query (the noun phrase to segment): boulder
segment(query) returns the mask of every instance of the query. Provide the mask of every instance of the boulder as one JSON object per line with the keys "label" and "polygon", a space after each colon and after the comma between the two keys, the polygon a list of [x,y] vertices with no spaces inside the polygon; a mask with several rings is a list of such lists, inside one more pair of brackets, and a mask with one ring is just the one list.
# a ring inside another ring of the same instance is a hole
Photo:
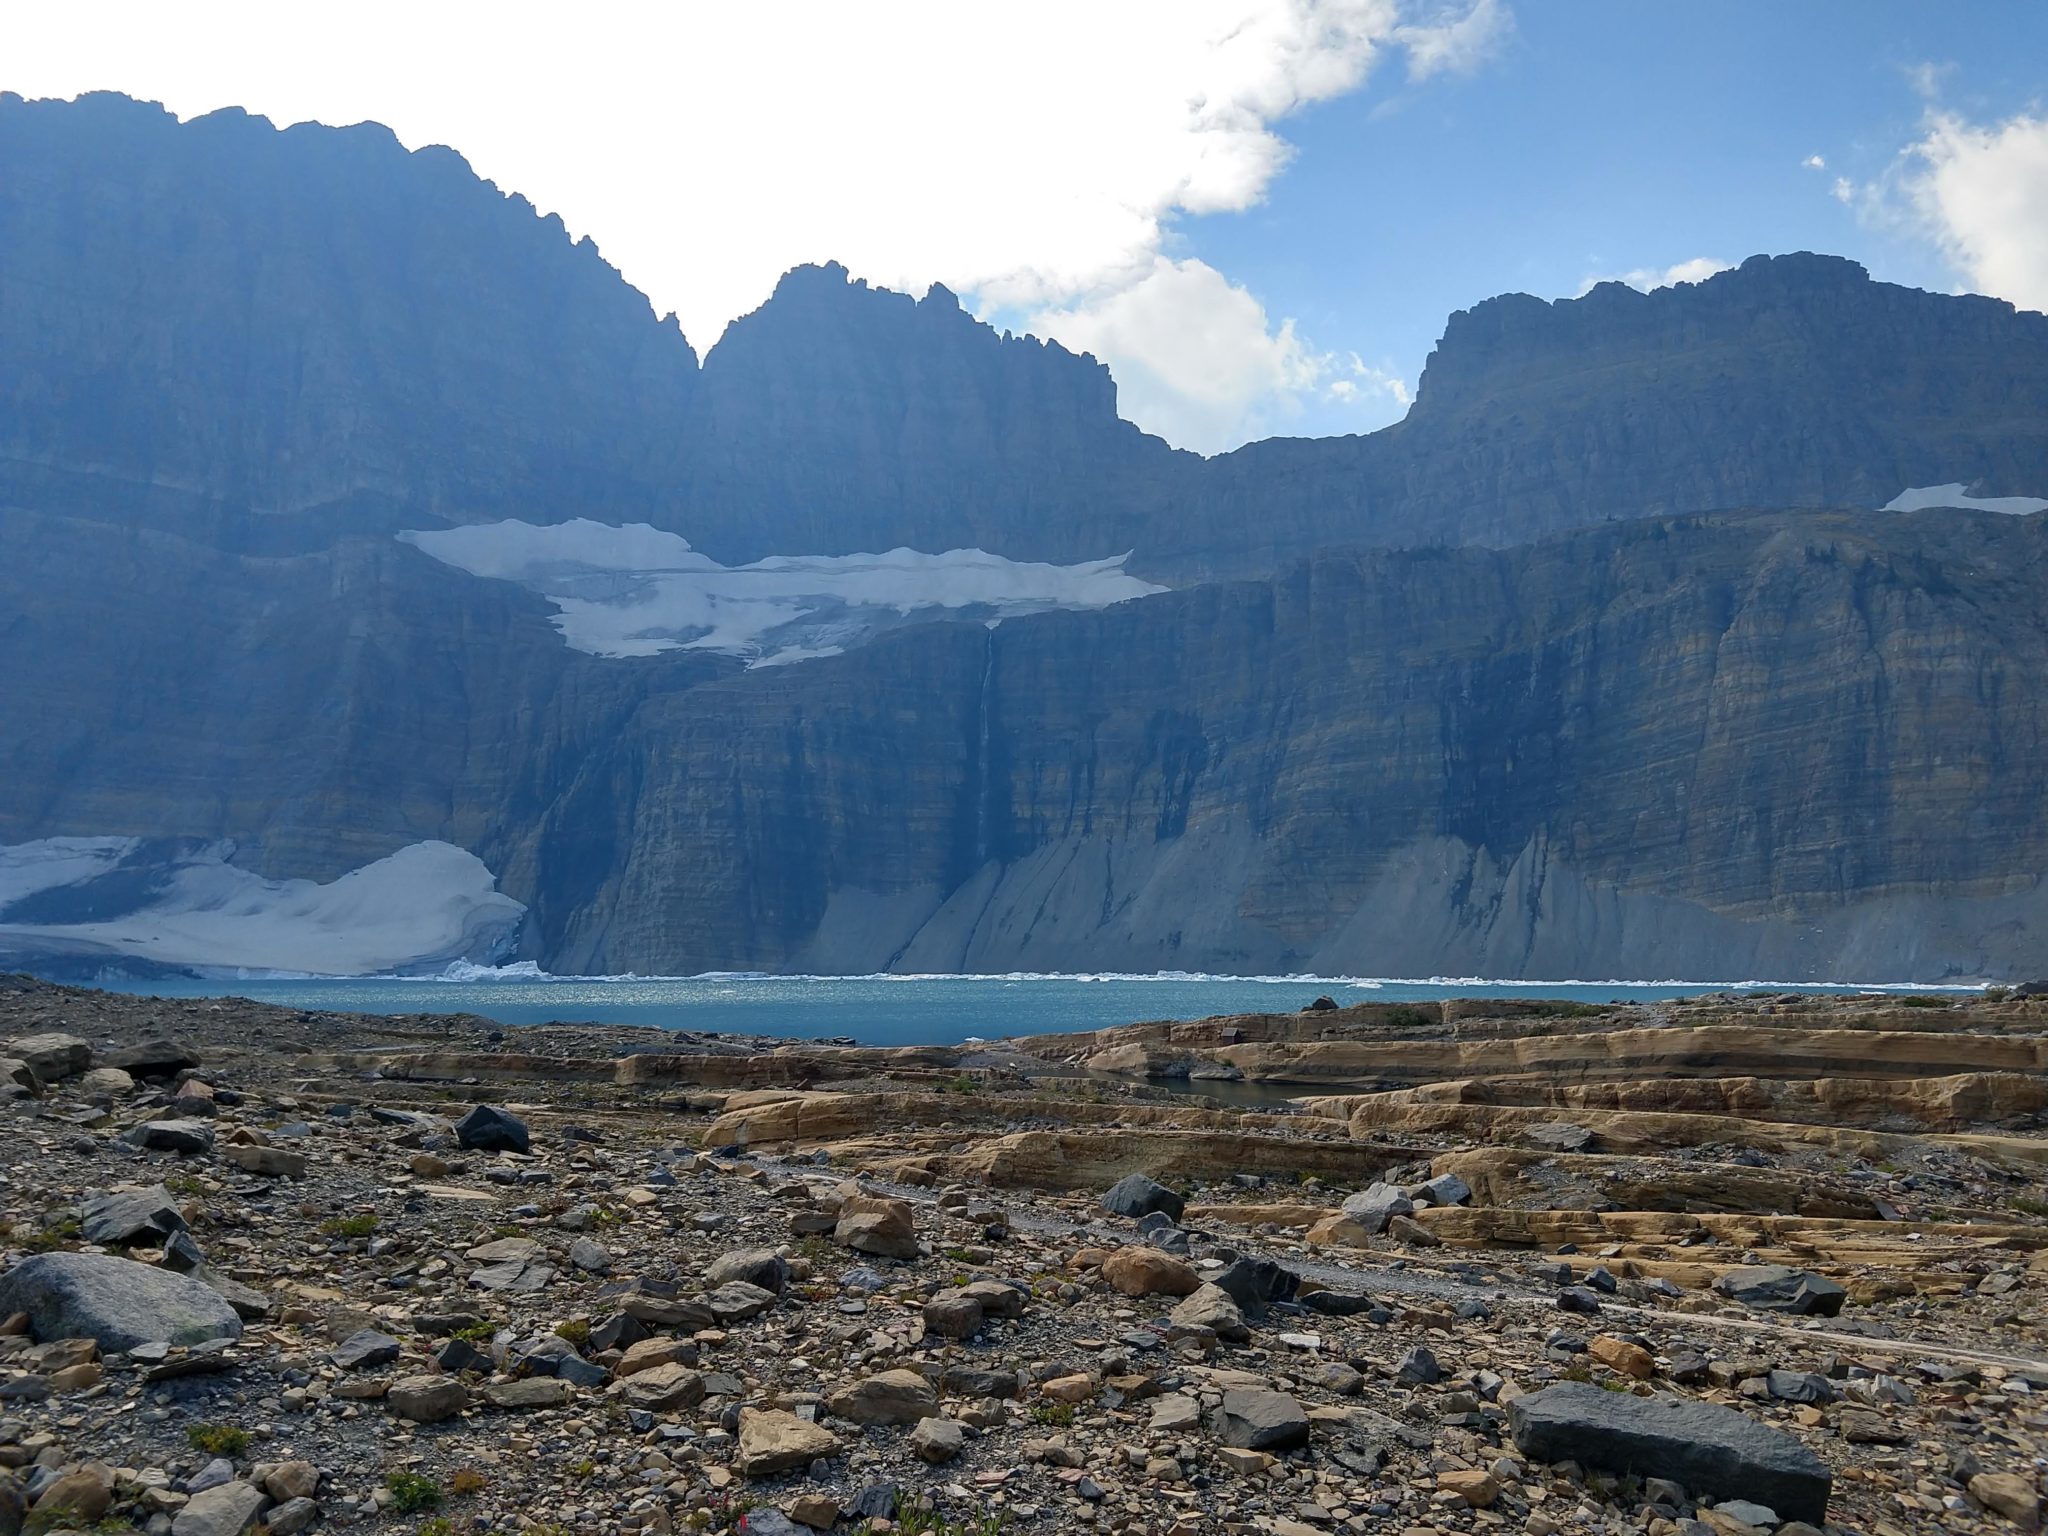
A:
{"label": "boulder", "polygon": [[113,1098],[126,1096],[134,1090],[134,1079],[129,1073],[117,1067],[102,1066],[89,1070],[80,1078],[78,1086],[82,1092],[96,1097]]}
{"label": "boulder", "polygon": [[743,1408],[739,1413],[738,1464],[743,1475],[756,1479],[807,1467],[812,1461],[837,1455],[841,1446],[836,1434],[786,1411]]}
{"label": "boulder", "polygon": [[242,1321],[221,1294],[195,1279],[118,1257],[78,1253],[49,1253],[30,1257],[0,1276],[0,1316],[26,1312],[33,1335],[40,1340],[91,1338],[104,1350],[126,1352],[151,1341],[185,1345],[240,1338]]}
{"label": "boulder", "polygon": [[1208,1329],[1225,1341],[1242,1342],[1251,1336],[1241,1309],[1233,1297],[1213,1283],[1204,1283],[1173,1307],[1169,1315],[1170,1322],[1183,1327]]}
{"label": "boulder", "polygon": [[85,1073],[92,1066],[92,1051],[87,1041],[75,1035],[51,1032],[17,1038],[0,1049],[6,1056],[24,1062],[45,1085]]}
{"label": "boulder", "polygon": [[912,1210],[905,1201],[856,1193],[842,1203],[833,1234],[834,1241],[857,1252],[902,1260],[915,1260],[919,1255]]}
{"label": "boulder", "polygon": [[707,1396],[706,1384],[700,1372],[680,1363],[664,1363],[636,1371],[611,1389],[630,1407],[656,1412],[693,1407]]}
{"label": "boulder", "polygon": [[1847,1299],[1847,1289],[1824,1276],[1784,1266],[1744,1266],[1726,1271],[1713,1281],[1714,1289],[1723,1296],[1758,1310],[1831,1317],[1838,1315]]}
{"label": "boulder", "polygon": [[712,1289],[736,1280],[780,1296],[786,1287],[790,1276],[789,1263],[778,1251],[768,1248],[729,1251],[713,1262],[706,1271],[705,1282]]}
{"label": "boulder", "polygon": [[1214,1419],[1214,1432],[1225,1446],[1255,1451],[1286,1451],[1306,1444],[1310,1436],[1310,1421],[1300,1403],[1291,1395],[1273,1391],[1238,1389],[1225,1392]]}
{"label": "boulder", "polygon": [[479,1104],[473,1107],[455,1123],[454,1132],[460,1145],[465,1149],[491,1152],[508,1151],[525,1154],[530,1149],[530,1134],[524,1122],[497,1106]]}
{"label": "boulder", "polygon": [[919,1459],[934,1465],[951,1461],[961,1453],[965,1443],[964,1428],[960,1423],[943,1417],[928,1417],[918,1421],[909,1438],[910,1449]]}
{"label": "boulder", "polygon": [[163,1185],[144,1190],[113,1193],[87,1199],[80,1206],[81,1233],[87,1242],[105,1246],[160,1245],[188,1227],[177,1201]]}
{"label": "boulder", "polygon": [[1655,1358],[1642,1347],[1622,1339],[1607,1335],[1599,1335],[1588,1341],[1587,1352],[1593,1357],[1620,1373],[1636,1379],[1647,1380],[1655,1374]]}
{"label": "boulder", "polygon": [[1143,1174],[1133,1173],[1120,1180],[1105,1193],[1101,1202],[1104,1209],[1110,1213],[1135,1219],[1156,1212],[1163,1213],[1176,1223],[1181,1220],[1185,1207],[1184,1199],[1177,1193]]}
{"label": "boulder", "polygon": [[398,1360],[403,1346],[398,1339],[374,1329],[365,1328],[354,1332],[332,1350],[329,1356],[338,1368],[351,1372],[393,1364]]}
{"label": "boulder", "polygon": [[166,1038],[157,1037],[106,1052],[101,1058],[104,1065],[124,1070],[137,1077],[163,1077],[201,1066],[201,1057],[189,1045]]}
{"label": "boulder", "polygon": [[1967,1484],[1969,1493],[1979,1504],[2027,1530],[2036,1529],[2040,1522],[2038,1489],[2030,1479],[2011,1473],[1982,1472],[1970,1478]]}
{"label": "boulder", "polygon": [[1605,1391],[1591,1384],[1566,1382],[1515,1398],[1509,1406],[1510,1431],[1518,1448],[1533,1461],[1575,1461],[1582,1466],[1673,1480],[1696,1496],[1757,1499],[1787,1518],[1823,1524],[1831,1491],[1831,1474],[1815,1455],[1792,1436],[1730,1408],[1660,1395],[1647,1398]]}
{"label": "boulder", "polygon": [[171,1525],[172,1536],[241,1536],[253,1526],[269,1501],[263,1490],[248,1483],[232,1481],[193,1495],[176,1516]]}
{"label": "boulder", "polygon": [[203,1120],[188,1118],[173,1118],[150,1121],[134,1127],[123,1134],[122,1140],[144,1150],[194,1155],[210,1151],[214,1143],[214,1129]]}
{"label": "boulder", "polygon": [[523,1411],[559,1407],[568,1401],[572,1390],[569,1382],[557,1376],[535,1376],[506,1382],[491,1383],[482,1390],[485,1400],[494,1407],[509,1411]]}
{"label": "boulder", "polygon": [[923,1322],[927,1334],[958,1340],[971,1339],[980,1329],[985,1318],[981,1303],[973,1297],[954,1292],[940,1295],[926,1302],[923,1309]]}
{"label": "boulder", "polygon": [[43,1091],[43,1083],[29,1064],[16,1058],[0,1055],[0,1085],[6,1085],[7,1092],[15,1097],[40,1095]]}
{"label": "boulder", "polygon": [[727,1326],[750,1319],[767,1311],[775,1305],[777,1293],[742,1280],[732,1280],[709,1292],[703,1299],[720,1326]]}
{"label": "boulder", "polygon": [[1246,1315],[1255,1318],[1262,1316],[1272,1304],[1292,1301],[1300,1285],[1300,1276],[1271,1260],[1240,1257],[1215,1276],[1213,1283],[1236,1301]]}
{"label": "boulder", "polygon": [[876,1424],[910,1425],[938,1413],[938,1396],[929,1382],[919,1373],[899,1367],[867,1377],[830,1395],[825,1406],[835,1416],[865,1425]]}
{"label": "boulder", "polygon": [[1416,1187],[1413,1193],[1433,1205],[1439,1206],[1464,1204],[1472,1198],[1473,1191],[1467,1183],[1455,1173],[1448,1172],[1437,1176]]}
{"label": "boulder", "polygon": [[1349,1196],[1341,1205],[1341,1214],[1374,1235],[1383,1234],[1392,1216],[1413,1214],[1414,1203],[1400,1187],[1376,1181],[1366,1189]]}
{"label": "boulder", "polygon": [[231,1144],[222,1148],[222,1156],[244,1171],[264,1177],[303,1178],[308,1168],[308,1160],[305,1154],[287,1149],[255,1144]]}
{"label": "boulder", "polygon": [[88,1525],[98,1522],[106,1513],[111,1502],[113,1478],[108,1468],[93,1462],[56,1478],[43,1487],[35,1500],[32,1528],[54,1530],[73,1524]]}
{"label": "boulder", "polygon": [[1125,1296],[1140,1297],[1152,1295],[1189,1296],[1202,1284],[1192,1266],[1184,1260],[1154,1248],[1132,1245],[1115,1250],[1102,1262],[1101,1273],[1106,1283]]}

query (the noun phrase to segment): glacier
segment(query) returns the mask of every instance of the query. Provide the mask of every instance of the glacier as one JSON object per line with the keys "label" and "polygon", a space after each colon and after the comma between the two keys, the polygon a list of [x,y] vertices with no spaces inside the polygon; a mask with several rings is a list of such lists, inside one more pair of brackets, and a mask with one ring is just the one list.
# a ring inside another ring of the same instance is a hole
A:
{"label": "glacier", "polygon": [[643,657],[681,648],[743,657],[752,666],[784,665],[841,652],[877,633],[920,618],[975,615],[991,620],[1057,609],[1097,609],[1168,590],[1125,572],[1126,555],[1069,565],[1015,561],[972,548],[933,554],[900,548],[877,554],[775,556],[731,568],[698,553],[682,536],[643,524],[612,525],[582,518],[544,526],[516,520],[401,532],[396,536],[429,556],[474,576],[513,582],[545,597],[557,610],[555,623],[570,648],[607,658]]}
{"label": "glacier", "polygon": [[56,957],[73,964],[140,962],[155,966],[353,976],[502,958],[510,951],[525,913],[524,905],[497,891],[494,875],[476,856],[442,841],[417,842],[323,884],[304,879],[272,880],[233,865],[233,843],[120,837],[64,837],[0,847],[0,956]]}
{"label": "glacier", "polygon": [[2048,509],[2048,499],[2026,496],[1978,497],[1968,494],[1964,483],[1956,482],[1937,486],[1908,488],[1878,510],[1890,512],[1909,512],[1932,508],[1948,508],[1988,511],[2013,515],[2028,515]]}

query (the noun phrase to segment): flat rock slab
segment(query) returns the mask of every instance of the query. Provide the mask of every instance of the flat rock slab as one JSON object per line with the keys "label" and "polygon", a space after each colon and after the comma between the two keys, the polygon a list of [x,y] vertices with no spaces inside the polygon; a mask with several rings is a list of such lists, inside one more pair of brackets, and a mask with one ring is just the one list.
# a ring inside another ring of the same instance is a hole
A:
{"label": "flat rock slab", "polygon": [[1561,1383],[1515,1399],[1509,1406],[1510,1429],[1517,1447],[1534,1461],[1570,1461],[1618,1473],[1672,1479],[1694,1496],[1753,1499],[1770,1507],[1787,1519],[1823,1524],[1833,1481],[1827,1467],[1796,1438],[1733,1409],[1660,1395],[1646,1398],[1608,1392],[1588,1383]]}
{"label": "flat rock slab", "polygon": [[176,1199],[160,1184],[148,1190],[122,1192],[89,1198],[80,1205],[81,1231],[87,1242],[108,1246],[139,1244],[160,1245],[173,1234],[185,1230],[187,1225]]}
{"label": "flat rock slab", "polygon": [[155,1340],[183,1346],[240,1338],[242,1319],[217,1291],[192,1278],[118,1257],[77,1253],[52,1253],[32,1256],[0,1276],[0,1317],[21,1311],[29,1315],[31,1331],[39,1340],[90,1337],[104,1350],[125,1352]]}

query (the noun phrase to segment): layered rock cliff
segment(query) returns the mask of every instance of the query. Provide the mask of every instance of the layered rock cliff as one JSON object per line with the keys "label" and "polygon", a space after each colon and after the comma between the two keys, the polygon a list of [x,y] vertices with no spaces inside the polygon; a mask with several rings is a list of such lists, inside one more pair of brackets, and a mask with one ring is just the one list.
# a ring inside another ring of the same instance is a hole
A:
{"label": "layered rock cliff", "polygon": [[[550,813],[527,866],[544,952],[567,969],[751,966],[830,970],[1291,969],[1397,974],[1925,977],[2024,968],[2039,951],[2048,902],[2037,873],[2048,858],[2048,693],[2048,527],[2042,520],[1928,513],[1902,517],[1770,514],[1624,524],[1521,549],[1320,556],[1271,583],[1222,584],[1107,611],[922,633],[798,669],[737,675],[647,706]],[[623,852],[610,878],[555,903],[557,859],[584,871]]]}

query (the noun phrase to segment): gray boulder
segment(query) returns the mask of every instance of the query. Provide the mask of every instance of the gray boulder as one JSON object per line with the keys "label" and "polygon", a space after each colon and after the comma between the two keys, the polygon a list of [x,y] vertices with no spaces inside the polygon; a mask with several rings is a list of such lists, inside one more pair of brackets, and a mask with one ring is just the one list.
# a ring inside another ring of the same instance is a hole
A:
{"label": "gray boulder", "polygon": [[476,1105],[455,1123],[454,1131],[460,1145],[469,1150],[529,1152],[530,1134],[524,1122],[500,1108],[489,1105]]}
{"label": "gray boulder", "polygon": [[46,1033],[17,1038],[4,1047],[4,1055],[25,1062],[45,1084],[75,1076],[88,1070],[92,1064],[92,1053],[88,1042],[78,1036],[62,1033]]}
{"label": "gray boulder", "polygon": [[169,1076],[179,1071],[198,1067],[201,1063],[200,1056],[188,1044],[159,1037],[109,1051],[101,1058],[104,1065],[124,1070],[137,1077]]}
{"label": "gray boulder", "polygon": [[1180,1221],[1186,1206],[1183,1197],[1147,1176],[1133,1173],[1120,1180],[1105,1193],[1101,1202],[1104,1209],[1110,1213],[1135,1219],[1157,1212],[1163,1213],[1176,1223]]}
{"label": "gray boulder", "polygon": [[1288,1394],[1270,1391],[1234,1390],[1225,1393],[1214,1420],[1215,1433],[1225,1446],[1266,1451],[1285,1451],[1308,1443],[1311,1424],[1299,1401]]}
{"label": "gray boulder", "polygon": [[1297,1274],[1270,1260],[1240,1257],[1215,1276],[1212,1283],[1232,1298],[1248,1317],[1260,1318],[1272,1304],[1290,1301],[1296,1294],[1301,1280]]}
{"label": "gray boulder", "polygon": [[187,1118],[175,1118],[146,1122],[123,1133],[123,1140],[143,1150],[193,1154],[209,1151],[214,1143],[214,1129],[202,1120]]}
{"label": "gray boulder", "polygon": [[1434,1206],[1460,1205],[1470,1200],[1473,1192],[1468,1183],[1454,1173],[1445,1173],[1416,1186],[1414,1193]]}
{"label": "gray boulder", "polygon": [[1403,1190],[1396,1186],[1377,1181],[1366,1189],[1350,1196],[1342,1204],[1343,1215],[1359,1223],[1368,1233],[1376,1235],[1383,1233],[1392,1217],[1411,1215],[1414,1210],[1413,1202]]}
{"label": "gray boulder", "polygon": [[27,1312],[32,1332],[38,1340],[90,1337],[106,1351],[127,1351],[154,1341],[185,1345],[240,1338],[242,1321],[222,1295],[197,1280],[122,1258],[78,1253],[51,1253],[30,1257],[0,1276],[0,1315]]}
{"label": "gray boulder", "polygon": [[176,1201],[163,1185],[151,1189],[108,1194],[87,1199],[80,1206],[81,1232],[86,1241],[104,1246],[161,1245],[188,1226]]}
{"label": "gray boulder", "polygon": [[1509,1406],[1510,1431],[1518,1448],[1534,1461],[1575,1461],[1586,1467],[1674,1480],[1696,1496],[1756,1499],[1790,1519],[1823,1524],[1833,1481],[1827,1467],[1796,1438],[1733,1409],[1661,1395],[1647,1398],[1608,1392],[1590,1383],[1561,1383],[1515,1399]]}
{"label": "gray boulder", "polygon": [[713,1262],[706,1272],[706,1285],[713,1289],[731,1282],[740,1281],[778,1295],[786,1288],[790,1275],[789,1263],[773,1248],[729,1251]]}
{"label": "gray boulder", "polygon": [[1838,1316],[1848,1296],[1844,1287],[1823,1276],[1781,1265],[1741,1267],[1727,1271],[1714,1281],[1714,1289],[1723,1296],[1755,1309],[1802,1315]]}
{"label": "gray boulder", "polygon": [[171,1525],[172,1536],[240,1536],[251,1528],[269,1501],[262,1489],[236,1480],[195,1494],[177,1515]]}

